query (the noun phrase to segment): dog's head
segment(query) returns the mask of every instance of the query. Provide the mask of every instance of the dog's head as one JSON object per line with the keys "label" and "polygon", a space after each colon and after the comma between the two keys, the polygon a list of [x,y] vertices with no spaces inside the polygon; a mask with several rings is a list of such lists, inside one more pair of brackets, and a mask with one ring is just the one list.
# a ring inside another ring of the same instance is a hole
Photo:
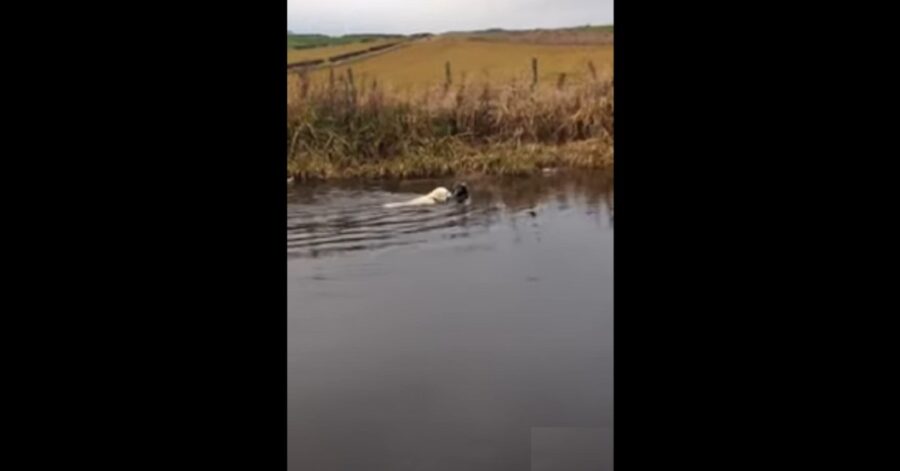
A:
{"label": "dog's head", "polygon": [[458,182],[454,187],[452,192],[452,196],[455,201],[459,203],[465,202],[469,198],[469,194],[466,183],[462,182]]}

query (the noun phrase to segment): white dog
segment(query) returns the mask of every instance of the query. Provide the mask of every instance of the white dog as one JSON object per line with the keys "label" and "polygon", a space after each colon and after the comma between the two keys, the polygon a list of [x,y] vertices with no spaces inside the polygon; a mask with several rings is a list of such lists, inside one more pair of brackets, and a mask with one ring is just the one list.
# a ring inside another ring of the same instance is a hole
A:
{"label": "white dog", "polygon": [[388,203],[384,204],[384,208],[390,208],[407,206],[431,205],[446,202],[452,195],[450,191],[443,187],[438,187],[426,195],[418,197],[408,201],[402,202]]}
{"label": "white dog", "polygon": [[385,208],[391,208],[408,206],[432,205],[446,202],[452,198],[458,202],[463,203],[468,197],[468,191],[465,183],[459,183],[454,187],[454,191],[452,192],[444,187],[440,187],[436,188],[426,195],[418,197],[408,201],[383,204]]}

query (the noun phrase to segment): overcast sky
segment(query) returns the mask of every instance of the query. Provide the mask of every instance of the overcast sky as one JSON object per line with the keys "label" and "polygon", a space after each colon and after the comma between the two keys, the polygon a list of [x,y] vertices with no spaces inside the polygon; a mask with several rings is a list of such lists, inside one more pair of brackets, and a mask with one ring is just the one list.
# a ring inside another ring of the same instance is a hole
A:
{"label": "overcast sky", "polygon": [[613,24],[613,0],[288,0],[288,29],[297,33],[318,33],[335,35],[358,33],[386,33],[409,34],[419,32],[439,33],[448,31],[485,29],[494,27],[510,29],[548,28],[585,25],[604,25]]}

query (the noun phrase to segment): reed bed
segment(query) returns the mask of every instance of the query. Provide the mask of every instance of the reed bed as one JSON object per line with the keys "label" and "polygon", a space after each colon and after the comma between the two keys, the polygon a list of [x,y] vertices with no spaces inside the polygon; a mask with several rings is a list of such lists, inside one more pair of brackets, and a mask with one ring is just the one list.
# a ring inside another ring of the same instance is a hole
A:
{"label": "reed bed", "polygon": [[303,74],[289,76],[287,165],[289,174],[301,179],[429,177],[472,173],[502,175],[532,173],[546,167],[594,168],[610,166],[613,162],[613,81],[597,79],[571,84],[562,75],[555,83],[539,85],[523,80],[500,85],[488,83],[445,83],[417,93],[388,91],[374,80],[362,81],[353,77],[352,68],[326,81],[313,81]]}

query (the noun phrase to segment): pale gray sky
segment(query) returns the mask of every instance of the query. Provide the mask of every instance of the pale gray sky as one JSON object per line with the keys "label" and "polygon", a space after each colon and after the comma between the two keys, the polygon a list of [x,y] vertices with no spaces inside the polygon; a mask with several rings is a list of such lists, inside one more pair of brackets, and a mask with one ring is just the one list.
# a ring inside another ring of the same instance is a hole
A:
{"label": "pale gray sky", "polygon": [[419,32],[430,32],[437,33],[456,30],[471,30],[492,28],[521,29],[613,24],[613,0],[288,0],[288,30],[299,33],[318,33],[335,35],[358,33],[384,33],[407,34]]}

